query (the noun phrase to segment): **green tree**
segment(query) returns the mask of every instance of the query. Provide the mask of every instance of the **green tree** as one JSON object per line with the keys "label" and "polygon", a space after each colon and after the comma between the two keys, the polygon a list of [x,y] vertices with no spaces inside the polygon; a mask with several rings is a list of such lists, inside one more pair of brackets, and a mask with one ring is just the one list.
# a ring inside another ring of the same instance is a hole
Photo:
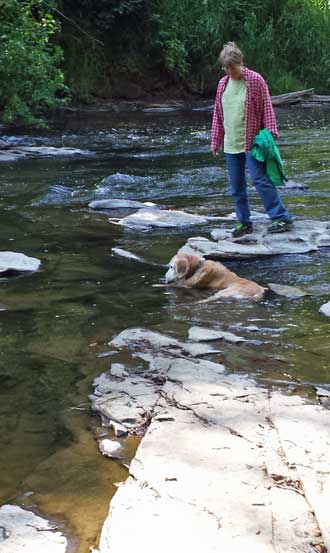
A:
{"label": "green tree", "polygon": [[52,43],[51,38],[58,29],[57,24],[52,12],[52,2],[41,0],[0,0],[0,108],[2,112],[2,117],[5,122],[11,122],[19,120],[29,123],[42,123],[41,113],[46,109],[59,104],[63,101],[59,97],[65,89],[62,72],[59,68],[62,58],[62,51],[59,46]]}

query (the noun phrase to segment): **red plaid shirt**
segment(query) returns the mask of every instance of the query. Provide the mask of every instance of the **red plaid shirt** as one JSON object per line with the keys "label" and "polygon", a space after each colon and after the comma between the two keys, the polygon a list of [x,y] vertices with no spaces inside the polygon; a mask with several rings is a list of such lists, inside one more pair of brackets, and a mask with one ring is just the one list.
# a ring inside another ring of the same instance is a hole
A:
{"label": "red plaid shirt", "polygon": [[[276,119],[269,92],[266,82],[261,75],[243,66],[244,78],[247,85],[247,89],[245,109],[245,151],[250,151],[255,136],[262,128],[267,128],[272,134],[276,138],[278,134]],[[222,96],[228,82],[229,78],[226,74],[219,82],[215,100],[213,119],[211,134],[211,150],[215,152],[223,145],[224,135],[223,115],[222,104]]]}

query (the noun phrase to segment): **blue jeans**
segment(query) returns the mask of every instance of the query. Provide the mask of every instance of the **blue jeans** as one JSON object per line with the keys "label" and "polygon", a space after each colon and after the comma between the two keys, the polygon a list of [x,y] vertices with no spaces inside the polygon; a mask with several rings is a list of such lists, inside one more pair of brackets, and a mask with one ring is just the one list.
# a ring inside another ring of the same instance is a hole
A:
{"label": "blue jeans", "polygon": [[270,182],[266,174],[265,167],[265,163],[255,160],[248,152],[235,154],[225,154],[230,181],[231,191],[235,204],[236,215],[239,223],[251,223],[250,210],[247,190],[246,173],[245,169],[247,164],[247,166],[255,187],[258,192],[267,213],[271,220],[279,220],[291,217],[283,205],[278,191],[275,185]]}

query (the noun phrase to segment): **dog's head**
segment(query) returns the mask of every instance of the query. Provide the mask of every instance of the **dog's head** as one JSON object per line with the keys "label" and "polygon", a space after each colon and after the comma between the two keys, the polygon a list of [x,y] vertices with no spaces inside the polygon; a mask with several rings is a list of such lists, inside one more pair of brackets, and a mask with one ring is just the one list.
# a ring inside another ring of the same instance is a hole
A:
{"label": "dog's head", "polygon": [[183,253],[178,253],[170,260],[169,264],[169,268],[165,276],[165,281],[168,283],[177,282],[183,279],[188,278],[194,273],[201,262],[204,258],[196,255],[192,255]]}

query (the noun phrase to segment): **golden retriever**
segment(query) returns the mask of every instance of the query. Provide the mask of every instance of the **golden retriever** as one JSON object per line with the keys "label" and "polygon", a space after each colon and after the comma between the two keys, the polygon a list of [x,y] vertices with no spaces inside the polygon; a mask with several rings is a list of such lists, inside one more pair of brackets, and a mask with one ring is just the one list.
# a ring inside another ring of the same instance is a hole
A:
{"label": "golden retriever", "polygon": [[261,300],[266,290],[266,289],[253,281],[240,277],[228,269],[223,264],[211,260],[207,260],[201,256],[182,253],[177,253],[171,260],[169,264],[169,268],[165,276],[166,283],[178,283],[185,287],[214,290],[218,292],[210,298],[203,301],[213,301],[218,299],[231,297],[239,299],[248,298],[255,300]]}

